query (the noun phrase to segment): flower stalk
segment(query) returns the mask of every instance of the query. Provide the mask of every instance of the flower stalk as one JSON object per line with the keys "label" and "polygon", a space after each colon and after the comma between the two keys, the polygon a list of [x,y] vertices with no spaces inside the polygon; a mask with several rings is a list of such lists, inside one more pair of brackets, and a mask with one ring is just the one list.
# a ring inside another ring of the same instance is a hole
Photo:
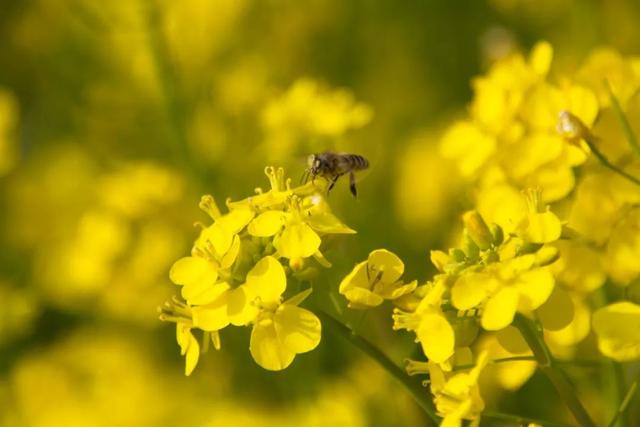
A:
{"label": "flower stalk", "polygon": [[547,376],[562,399],[572,413],[579,425],[586,427],[595,427],[596,425],[576,395],[564,372],[557,367],[551,354],[543,339],[537,330],[533,322],[521,314],[517,314],[514,320],[514,325],[521,333],[523,337],[531,349],[541,371]]}

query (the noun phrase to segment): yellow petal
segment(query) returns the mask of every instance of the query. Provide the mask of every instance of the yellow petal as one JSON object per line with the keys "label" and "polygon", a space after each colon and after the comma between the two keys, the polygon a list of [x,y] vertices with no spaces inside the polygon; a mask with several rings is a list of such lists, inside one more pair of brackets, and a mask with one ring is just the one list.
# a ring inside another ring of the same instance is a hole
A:
{"label": "yellow petal", "polygon": [[319,212],[313,214],[305,219],[305,222],[316,231],[327,234],[355,234],[356,231],[343,224],[336,216],[329,212]]}
{"label": "yellow petal", "polygon": [[452,302],[455,307],[460,310],[467,310],[478,306],[486,298],[488,289],[495,286],[496,280],[492,275],[481,273],[467,273],[459,277],[456,281],[451,292]]}
{"label": "yellow petal", "polygon": [[357,308],[357,309],[370,307],[374,307],[380,305],[384,300],[381,296],[376,294],[372,292],[367,289],[359,287],[355,287],[347,290],[343,293],[347,299],[351,303],[348,305],[352,308]]}
{"label": "yellow petal", "polygon": [[181,291],[182,297],[191,304],[205,304],[211,301],[221,294],[225,289],[217,286],[216,282],[218,275],[216,268],[210,262],[198,257],[185,257],[175,262],[170,271],[170,278],[174,283],[184,285]]}
{"label": "yellow petal", "polygon": [[217,270],[213,264],[202,258],[196,257],[183,257],[174,263],[170,270],[169,274],[171,281],[178,285],[186,285],[204,282],[214,284],[218,275]]}
{"label": "yellow petal", "polygon": [[269,237],[278,233],[284,224],[284,214],[282,211],[275,210],[271,211],[267,211],[260,214],[249,223],[248,230],[249,234],[259,237]]}
{"label": "yellow petal", "polygon": [[562,226],[560,221],[556,215],[549,211],[542,213],[536,213],[528,215],[528,221],[526,227],[523,231],[522,236],[525,240],[535,243],[548,243],[559,239],[562,230]]}
{"label": "yellow petal", "polygon": [[[229,323],[228,309],[227,306],[229,293],[225,293],[220,296],[210,303],[192,308],[192,312],[193,326],[206,331],[217,331],[226,327]],[[229,289],[228,284],[226,289]]]}
{"label": "yellow petal", "polygon": [[541,267],[523,273],[519,275],[515,286],[520,294],[520,299],[518,307],[520,311],[527,312],[535,309],[541,306],[548,299],[552,292],[555,284],[555,280],[551,272],[548,267]]}
{"label": "yellow petal", "polygon": [[188,376],[192,373],[196,366],[199,358],[200,351],[198,342],[192,334],[189,327],[184,325],[178,324],[177,327],[178,342],[181,347],[183,355],[186,355],[185,364],[185,375]]}
{"label": "yellow petal", "polygon": [[216,257],[220,258],[229,251],[233,241],[233,234],[218,223],[215,223],[210,226],[202,230],[198,239],[196,242],[195,246],[208,252],[212,247]]}
{"label": "yellow petal", "polygon": [[634,360],[640,358],[640,305],[629,302],[619,302],[601,308],[596,311],[593,316],[593,327],[595,332],[598,337],[598,344],[601,352],[607,356],[619,361]]}
{"label": "yellow petal", "polygon": [[291,364],[295,356],[295,352],[290,350],[282,344],[278,337],[273,319],[265,318],[254,325],[251,335],[250,342],[250,352],[256,363],[265,369],[275,371],[284,369]]}
{"label": "yellow petal", "polygon": [[453,329],[445,317],[438,313],[428,313],[423,316],[418,329],[416,333],[425,354],[430,360],[437,363],[441,363],[445,361],[454,354],[454,350],[455,338]]}
{"label": "yellow petal", "polygon": [[321,337],[321,325],[320,321],[315,314],[310,311],[288,304],[282,304],[277,310],[273,320],[275,325],[275,329],[280,342],[288,349],[297,354],[307,352],[312,350],[319,344]]}
{"label": "yellow petal", "polygon": [[237,288],[230,290],[227,299],[227,312],[230,323],[236,326],[243,326],[249,324],[255,319],[259,312],[258,308],[252,303],[253,299],[252,298],[253,294],[249,293],[244,285],[242,285]]}
{"label": "yellow petal", "polygon": [[220,260],[220,267],[223,269],[227,269],[231,267],[237,258],[240,252],[241,244],[241,240],[238,235],[234,235],[232,242],[230,247],[224,256]]}
{"label": "yellow petal", "polygon": [[541,41],[534,46],[530,55],[530,65],[535,72],[540,76],[544,76],[548,73],[553,57],[553,49],[550,43],[545,41]]}
{"label": "yellow petal", "polygon": [[321,241],[320,237],[306,224],[302,222],[297,222],[287,226],[280,236],[278,240],[274,243],[280,255],[286,258],[304,258],[312,256],[319,248]]}
{"label": "yellow petal", "polygon": [[266,256],[259,261],[247,274],[245,286],[247,292],[253,296],[260,298],[261,304],[274,304],[280,302],[280,297],[286,288],[286,276],[283,267],[277,259],[271,256]]}
{"label": "yellow petal", "polygon": [[348,290],[355,287],[359,287],[368,288],[369,281],[367,277],[367,261],[363,261],[355,266],[353,270],[342,280],[339,286],[339,291],[342,295]]}
{"label": "yellow petal", "polygon": [[415,280],[407,284],[403,284],[399,282],[390,286],[385,289],[386,292],[381,292],[380,295],[384,298],[389,300],[393,300],[397,299],[414,291],[417,287],[418,282]]}
{"label": "yellow petal", "polygon": [[506,327],[511,324],[515,315],[519,297],[517,290],[511,287],[504,287],[488,300],[485,306],[481,321],[482,327],[486,330],[499,330]]}
{"label": "yellow petal", "polygon": [[251,220],[255,214],[253,210],[245,208],[238,208],[232,210],[228,213],[216,219],[215,224],[219,225],[230,233],[235,234],[239,233]]}
{"label": "yellow petal", "polygon": [[[404,272],[404,264],[398,256],[391,252],[385,249],[379,249],[371,252],[368,259],[370,274],[376,274],[379,272],[383,272],[380,281],[386,283],[393,283],[397,281]],[[374,278],[370,278],[372,281]]]}

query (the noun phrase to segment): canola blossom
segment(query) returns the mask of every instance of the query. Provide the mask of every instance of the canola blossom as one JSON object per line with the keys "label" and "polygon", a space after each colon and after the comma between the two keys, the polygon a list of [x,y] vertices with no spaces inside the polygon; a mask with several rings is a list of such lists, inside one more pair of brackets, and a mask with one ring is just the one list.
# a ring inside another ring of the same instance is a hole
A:
{"label": "canola blossom", "polygon": [[[640,360],[640,210],[640,151],[625,112],[639,103],[640,61],[608,51],[595,51],[574,74],[557,76],[553,72],[553,47],[547,42],[536,43],[528,57],[516,52],[496,61],[486,74],[472,80],[474,95],[467,116],[450,125],[441,139],[441,151],[458,169],[473,193],[471,209],[461,215],[462,231],[458,245],[447,250],[431,249],[430,260],[436,273],[426,279],[406,278],[404,261],[388,248],[373,249],[365,260],[353,260],[353,269],[330,289],[313,289],[333,299],[336,308],[316,307],[316,311],[301,307],[313,288],[301,289],[300,284],[312,283],[320,267],[331,267],[322,244],[328,235],[356,233],[333,214],[327,202],[326,182],[305,184],[293,189],[282,168],[265,168],[272,188],[238,201],[227,200],[228,212],[222,213],[211,196],[202,197],[201,205],[213,222],[203,227],[189,255],[174,262],[169,278],[180,287],[180,294],[162,308],[161,319],[176,323],[178,345],[186,360],[186,375],[191,374],[202,353],[195,331],[221,349],[219,331],[229,326],[251,327],[249,351],[256,363],[267,370],[283,370],[292,364],[296,356],[316,349],[326,328],[339,332],[402,382],[433,421],[443,426],[479,425],[482,418],[545,424],[541,421],[487,410],[482,388],[487,385],[510,392],[521,388],[537,370],[547,376],[574,419],[579,425],[596,426],[591,412],[562,368],[580,360],[586,349],[589,358],[620,363]],[[370,120],[367,110],[342,93],[322,95],[313,81],[301,80],[264,111],[265,127],[335,135]],[[370,342],[360,337],[339,306],[346,310],[371,311],[391,317],[393,330],[411,334],[418,349],[406,363],[404,373]],[[610,139],[600,121],[613,114],[626,129],[626,138]],[[303,119],[323,113],[325,104],[339,101],[341,106],[334,120]],[[615,417],[623,415],[639,381],[634,380]],[[415,386],[409,377],[424,376],[427,387]]]}
{"label": "canola blossom", "polygon": [[177,339],[182,355],[186,357],[185,372],[189,376],[196,366],[201,353],[199,342],[194,336],[194,330],[201,330],[205,341],[211,339],[216,349],[221,348],[220,331],[228,326],[251,326],[250,352],[257,364],[268,370],[283,370],[292,363],[296,355],[313,350],[321,340],[321,323],[311,311],[298,307],[311,292],[311,287],[294,295],[290,292],[292,282],[301,283],[320,266],[330,265],[320,250],[323,237],[333,234],[355,234],[332,213],[324,200],[323,191],[312,182],[292,189],[290,179],[286,179],[282,168],[266,167],[265,172],[270,181],[271,188],[265,193],[259,188],[256,195],[239,201],[227,201],[228,213],[222,214],[211,195],[203,197],[199,206],[211,217],[212,223],[202,229],[191,250],[191,254],[176,261],[169,272],[171,281],[180,287],[180,295],[165,303],[161,310],[160,319],[176,323]]}

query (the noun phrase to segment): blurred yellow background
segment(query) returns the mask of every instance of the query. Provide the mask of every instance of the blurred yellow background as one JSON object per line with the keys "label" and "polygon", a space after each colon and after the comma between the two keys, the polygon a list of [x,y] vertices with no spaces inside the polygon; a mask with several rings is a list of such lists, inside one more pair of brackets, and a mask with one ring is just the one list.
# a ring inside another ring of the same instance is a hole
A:
{"label": "blurred yellow background", "polygon": [[[327,254],[335,267],[322,273],[319,286],[335,286],[356,262],[378,246],[391,249],[405,260],[408,277],[424,277],[429,273],[428,250],[447,245],[457,232],[459,214],[471,204],[466,183],[438,152],[438,141],[451,120],[463,114],[471,98],[470,80],[494,60],[545,38],[553,44],[559,69],[575,67],[592,48],[606,44],[627,55],[640,53],[640,3],[634,0],[526,0],[369,2],[365,1],[135,0],[100,2],[85,0],[4,0],[0,6],[0,425],[6,426],[414,426],[428,422],[408,394],[382,370],[338,338],[325,334],[317,351],[301,356],[287,371],[272,373],[257,367],[246,350],[248,330],[223,333],[223,351],[206,353],[192,377],[183,377],[184,363],[175,345],[174,328],[158,321],[156,307],[176,291],[167,276],[170,265],[187,252],[197,232],[192,223],[204,217],[196,208],[201,194],[239,198],[266,184],[262,170],[269,164],[284,166],[294,179],[303,174],[307,154],[333,149],[367,156],[372,167],[360,176],[358,199],[353,200],[344,181],[329,196],[334,211],[359,234],[336,241]],[[409,335],[392,336],[389,315],[383,325],[370,314],[364,321],[366,334],[397,361],[417,350]],[[525,397],[537,387],[536,382],[506,405],[536,409]]]}

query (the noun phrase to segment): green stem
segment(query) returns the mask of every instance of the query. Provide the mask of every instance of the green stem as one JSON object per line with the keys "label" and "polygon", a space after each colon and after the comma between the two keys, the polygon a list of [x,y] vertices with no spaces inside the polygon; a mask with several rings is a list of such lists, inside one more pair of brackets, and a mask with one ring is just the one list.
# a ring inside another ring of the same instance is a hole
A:
{"label": "green stem", "polygon": [[636,154],[640,156],[640,145],[630,124],[617,98],[614,93],[610,84],[607,79],[605,82],[605,86],[606,86],[610,96],[613,109],[619,121],[624,133],[627,140],[629,144]]}
{"label": "green stem", "polygon": [[[417,403],[422,408],[432,421],[438,424],[441,420],[436,413],[435,407],[429,397],[429,394],[421,382],[414,380],[401,368],[394,363],[382,352],[362,337],[357,335],[354,331],[331,315],[320,309],[313,310],[322,321],[324,326],[342,337],[358,348],[374,360],[386,371],[403,385],[409,392]],[[513,415],[499,412],[487,411],[482,413],[482,418],[513,422],[522,425],[532,423],[548,427],[568,427],[564,424]]]}
{"label": "green stem", "polygon": [[565,374],[556,365],[550,352],[536,327],[531,321],[521,314],[517,314],[513,324],[520,332],[532,351],[540,369],[549,379],[564,402],[572,413],[579,425],[586,427],[596,427],[586,410],[577,397]]}
{"label": "green stem", "polygon": [[600,162],[601,164],[615,173],[623,177],[629,181],[635,184],[640,186],[640,179],[639,179],[632,175],[610,162],[602,152],[597,148],[596,143],[596,139],[593,135],[589,135],[584,138],[585,143],[587,144],[592,152]]}
{"label": "green stem", "polygon": [[383,353],[377,348],[363,338],[357,335],[349,328],[341,322],[322,310],[314,310],[324,325],[329,327],[329,329],[338,334],[365,353],[374,360],[386,371],[397,380],[404,385],[417,403],[436,424],[440,423],[440,419],[436,414],[435,408],[429,397],[429,393],[420,382],[408,376],[405,371],[394,363]]}
{"label": "green stem", "polygon": [[611,421],[608,425],[610,427],[614,427],[625,413],[639,387],[640,379],[640,372],[634,382],[630,386],[615,415]]}

